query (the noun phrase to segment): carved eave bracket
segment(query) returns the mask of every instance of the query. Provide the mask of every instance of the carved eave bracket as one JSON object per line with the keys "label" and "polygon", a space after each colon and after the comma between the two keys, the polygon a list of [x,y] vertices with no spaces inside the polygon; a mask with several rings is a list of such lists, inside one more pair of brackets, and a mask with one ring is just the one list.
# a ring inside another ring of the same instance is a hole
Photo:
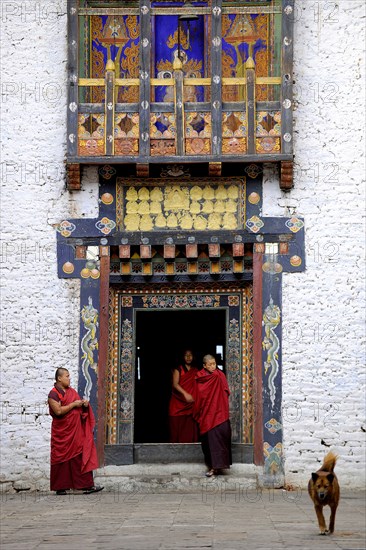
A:
{"label": "carved eave bracket", "polygon": [[141,177],[149,177],[149,164],[147,163],[137,163],[136,166],[136,176]]}
{"label": "carved eave bracket", "polygon": [[288,191],[292,189],[294,185],[293,178],[293,162],[291,161],[282,161],[280,164],[280,187],[282,191]]}
{"label": "carved eave bracket", "polygon": [[66,185],[67,189],[71,191],[76,190],[80,190],[81,188],[81,165],[79,164],[72,164],[68,163],[67,165],[66,163]]}
{"label": "carved eave bracket", "polygon": [[208,172],[209,176],[216,177],[220,177],[222,174],[222,163],[220,162],[210,162],[209,165]]}

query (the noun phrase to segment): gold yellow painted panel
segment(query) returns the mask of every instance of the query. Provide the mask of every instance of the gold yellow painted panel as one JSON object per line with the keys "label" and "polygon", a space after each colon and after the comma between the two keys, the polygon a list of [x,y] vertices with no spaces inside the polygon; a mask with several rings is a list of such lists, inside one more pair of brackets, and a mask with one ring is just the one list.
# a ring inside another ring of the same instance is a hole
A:
{"label": "gold yellow painted panel", "polygon": [[152,178],[144,180],[117,178],[117,224],[120,231],[143,231],[182,230],[202,231],[207,230],[234,230],[243,228],[245,217],[245,178],[201,178],[197,181],[193,180],[156,179]]}

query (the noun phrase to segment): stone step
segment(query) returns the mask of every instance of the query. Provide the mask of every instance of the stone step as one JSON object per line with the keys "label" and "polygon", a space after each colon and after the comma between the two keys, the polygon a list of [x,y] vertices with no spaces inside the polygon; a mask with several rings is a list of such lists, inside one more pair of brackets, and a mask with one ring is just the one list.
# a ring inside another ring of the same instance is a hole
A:
{"label": "stone step", "polygon": [[252,464],[234,464],[221,475],[210,478],[205,477],[206,467],[202,464],[138,464],[119,466],[109,466],[99,469],[95,472],[95,483],[104,486],[106,491],[120,493],[141,493],[161,492],[224,491],[251,491],[256,490],[258,482],[258,474],[256,466]]}

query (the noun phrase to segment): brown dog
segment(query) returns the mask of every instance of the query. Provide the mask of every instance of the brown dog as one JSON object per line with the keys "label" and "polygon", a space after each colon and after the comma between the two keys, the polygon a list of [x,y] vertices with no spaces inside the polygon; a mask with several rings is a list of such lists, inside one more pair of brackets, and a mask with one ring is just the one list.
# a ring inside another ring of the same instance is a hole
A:
{"label": "brown dog", "polygon": [[[314,503],[315,510],[319,525],[321,535],[325,535],[334,532],[335,517],[340,497],[340,491],[337,478],[333,471],[338,457],[333,452],[329,452],[325,457],[321,468],[316,473],[312,473],[312,477],[309,482],[308,489],[309,494]],[[330,506],[331,512],[329,526],[329,530],[326,529],[326,525],[323,513],[323,507],[327,505]]]}

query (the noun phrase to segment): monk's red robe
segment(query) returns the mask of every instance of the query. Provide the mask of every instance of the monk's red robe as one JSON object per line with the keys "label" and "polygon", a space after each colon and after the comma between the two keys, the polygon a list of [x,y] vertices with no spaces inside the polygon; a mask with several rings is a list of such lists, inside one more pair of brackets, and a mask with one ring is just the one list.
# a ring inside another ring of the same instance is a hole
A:
{"label": "monk's red robe", "polygon": [[[191,415],[193,410],[193,403],[188,403],[184,398],[182,394],[173,388],[169,406],[169,416]],[[198,372],[197,368],[191,367],[189,371],[180,366],[178,370],[180,375],[179,384],[186,392],[192,395],[194,391],[195,385],[195,378]]]}
{"label": "monk's red robe", "polygon": [[218,369],[210,373],[204,369],[199,371],[196,377],[196,390],[194,395],[195,403],[193,415],[199,424],[200,428],[202,449],[208,468],[217,470],[230,468],[232,463],[231,448],[231,430],[229,416],[229,402],[228,397],[230,393],[226,378],[222,371]]}
{"label": "monk's red robe", "polygon": [[[169,406],[169,417],[170,439],[170,443],[193,443],[198,441],[198,426],[192,415],[193,409],[193,403],[188,403],[184,398],[182,394],[173,388]],[[192,366],[188,371],[183,366],[179,366],[179,372],[180,376],[179,383],[182,388],[188,393],[193,395],[195,386],[195,380],[198,370]]]}
{"label": "monk's red robe", "polygon": [[[78,487],[55,487],[54,484],[56,470],[61,472],[57,467],[54,473],[52,470],[58,465],[62,466],[62,472],[71,472],[70,474],[72,479],[78,479],[83,484],[87,478],[90,483],[90,476],[83,478],[84,474],[90,472],[98,467],[98,463],[96,449],[93,436],[93,429],[95,425],[95,421],[93,412],[90,406],[86,407],[77,407],[62,416],[56,416],[50,407],[50,413],[53,419],[51,430],[51,489],[56,490],[60,488],[83,488],[86,486]],[[51,391],[49,395],[50,398],[55,398],[64,406],[81,399],[77,392],[72,388],[68,388],[63,391],[55,386]],[[79,471],[75,472],[75,465]],[[66,473],[66,477],[71,477]]]}
{"label": "monk's red robe", "polygon": [[194,397],[195,401],[193,416],[199,424],[201,435],[221,424],[229,419],[229,404],[228,397],[230,393],[227,381],[223,372],[217,369],[211,373],[203,369],[196,374],[196,385]]}

